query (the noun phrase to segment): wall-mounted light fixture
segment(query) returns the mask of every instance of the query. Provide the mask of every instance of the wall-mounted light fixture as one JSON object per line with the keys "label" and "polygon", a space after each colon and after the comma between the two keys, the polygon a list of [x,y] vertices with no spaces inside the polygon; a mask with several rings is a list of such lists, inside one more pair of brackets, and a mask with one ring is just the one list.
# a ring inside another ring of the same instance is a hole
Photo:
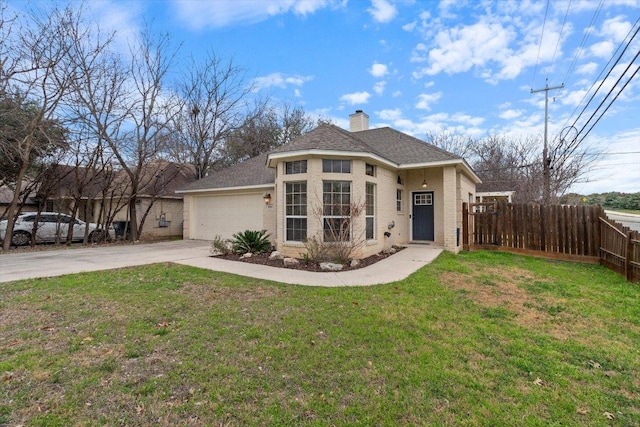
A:
{"label": "wall-mounted light fixture", "polygon": [[266,193],[263,197],[263,199],[265,203],[265,204],[269,204],[271,201],[271,197],[270,193]]}

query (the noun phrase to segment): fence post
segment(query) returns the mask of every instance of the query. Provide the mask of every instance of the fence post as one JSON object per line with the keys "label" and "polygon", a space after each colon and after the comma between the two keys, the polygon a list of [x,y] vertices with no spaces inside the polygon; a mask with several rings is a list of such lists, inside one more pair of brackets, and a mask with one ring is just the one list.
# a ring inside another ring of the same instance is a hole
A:
{"label": "fence post", "polygon": [[633,253],[632,235],[632,231],[628,231],[626,236],[625,271],[625,276],[627,281],[631,281],[631,260]]}

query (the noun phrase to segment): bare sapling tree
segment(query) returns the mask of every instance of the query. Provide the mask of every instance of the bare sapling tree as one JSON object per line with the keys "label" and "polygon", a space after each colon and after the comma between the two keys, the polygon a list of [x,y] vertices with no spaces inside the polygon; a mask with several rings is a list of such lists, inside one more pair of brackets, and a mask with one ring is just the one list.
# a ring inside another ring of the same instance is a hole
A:
{"label": "bare sapling tree", "polygon": [[78,76],[74,69],[69,68],[65,61],[70,49],[69,32],[80,23],[78,17],[71,7],[62,10],[54,7],[45,17],[35,11],[25,15],[15,33],[8,36],[4,42],[7,55],[2,64],[2,95],[7,99],[12,99],[19,110],[27,106],[33,112],[21,125],[20,133],[11,138],[5,138],[0,142],[6,147],[10,147],[18,165],[15,180],[15,190],[7,214],[8,222],[2,249],[7,250],[10,246],[22,185],[33,156],[37,154],[43,140],[52,143],[61,143],[65,136],[50,134],[51,124],[56,122],[56,112],[64,96]]}
{"label": "bare sapling tree", "polygon": [[221,153],[226,140],[234,130],[240,126],[245,118],[247,98],[253,88],[246,82],[244,69],[238,66],[231,60],[226,60],[210,51],[202,63],[192,60],[189,67],[177,85],[176,94],[180,101],[178,113],[172,117],[171,124],[173,130],[172,143],[167,149],[170,158],[179,163],[189,163],[193,165],[196,179],[200,179],[216,168],[222,157]]}
{"label": "bare sapling tree", "polygon": [[[330,261],[343,264],[347,263],[356,256],[366,244],[365,218],[366,204],[362,202],[356,202],[344,199],[343,195],[330,195],[326,194],[310,210],[310,220],[320,225],[322,231],[318,234],[312,236],[305,241],[308,257],[315,262]],[[328,183],[324,185],[332,185]]]}

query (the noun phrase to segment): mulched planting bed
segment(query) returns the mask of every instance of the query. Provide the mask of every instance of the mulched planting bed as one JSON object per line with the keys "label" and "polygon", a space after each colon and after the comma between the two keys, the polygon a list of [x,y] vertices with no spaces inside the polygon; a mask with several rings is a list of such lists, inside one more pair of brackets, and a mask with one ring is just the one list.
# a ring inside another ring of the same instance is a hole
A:
{"label": "mulched planting bed", "polygon": [[[248,258],[244,258],[235,254],[227,255],[220,255],[215,257],[217,258],[241,262],[264,265],[281,268],[285,268],[315,272],[330,272],[327,270],[321,270],[319,263],[307,263],[301,260],[300,259],[298,264],[285,266],[282,259],[269,259],[270,253],[266,253],[264,254],[254,255]],[[391,253],[384,253],[382,252],[363,259],[360,259],[358,265],[353,267],[349,264],[344,265],[342,271],[356,270],[376,263],[392,255]],[[404,249],[404,247],[394,247],[396,253]]]}

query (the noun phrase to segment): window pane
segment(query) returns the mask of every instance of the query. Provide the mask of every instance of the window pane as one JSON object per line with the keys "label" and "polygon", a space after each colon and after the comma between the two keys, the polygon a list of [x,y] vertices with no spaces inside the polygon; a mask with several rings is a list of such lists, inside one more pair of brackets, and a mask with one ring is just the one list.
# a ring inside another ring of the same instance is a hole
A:
{"label": "window pane", "polygon": [[367,217],[366,220],[366,239],[370,239],[369,240],[374,238],[374,218],[372,217]]}
{"label": "window pane", "polygon": [[343,160],[342,163],[342,168],[341,172],[344,173],[350,173],[350,167],[351,163],[350,160]]}
{"label": "window pane", "polygon": [[297,161],[287,162],[285,164],[285,173],[288,174],[295,174],[306,173],[307,171],[307,161],[305,160],[301,160]]}
{"label": "window pane", "polygon": [[286,240],[291,241],[302,241],[306,239],[306,233],[307,221],[306,216],[307,208],[306,204],[307,196],[306,197],[307,186],[306,182],[285,183],[285,195],[286,205],[285,209],[286,221]]}
{"label": "window pane", "polygon": [[365,171],[366,175],[373,176],[375,176],[375,165],[367,164],[365,166]]}

